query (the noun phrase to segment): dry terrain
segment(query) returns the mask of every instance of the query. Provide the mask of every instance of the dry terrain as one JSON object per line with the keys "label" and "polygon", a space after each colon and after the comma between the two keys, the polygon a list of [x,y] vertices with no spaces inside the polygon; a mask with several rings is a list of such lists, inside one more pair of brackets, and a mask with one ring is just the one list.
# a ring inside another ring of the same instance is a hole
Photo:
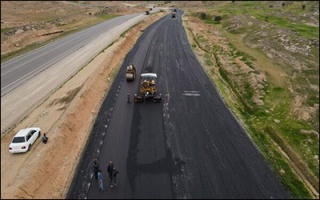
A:
{"label": "dry terrain", "polygon": [[[228,21],[234,21],[223,28],[229,32],[224,32],[211,24],[205,23],[193,14],[204,12],[212,16],[220,14],[207,9],[210,5],[203,6],[200,1],[195,2],[181,1],[176,6],[186,9],[187,13],[182,19],[195,52],[207,73],[212,76],[226,102],[230,105],[235,105],[232,109],[237,115],[242,108],[242,103],[247,105],[249,109],[261,108],[266,113],[272,114],[268,121],[276,125],[285,122],[276,114],[278,107],[288,104],[282,104],[281,99],[288,96],[280,96],[275,99],[268,99],[268,94],[272,93],[270,85],[276,88],[288,88],[292,93],[293,101],[291,109],[292,118],[296,118],[312,125],[315,129],[306,130],[299,127],[299,132],[309,137],[302,140],[304,155],[314,161],[315,165],[319,169],[319,154],[314,155],[308,144],[319,144],[319,125],[317,115],[319,116],[319,99],[313,103],[306,103],[309,99],[308,95],[302,92],[306,87],[302,84],[293,84],[302,74],[309,90],[319,93],[319,74],[312,74],[314,68],[319,68],[318,62],[320,58],[315,56],[314,51],[319,52],[319,40],[312,39],[308,40],[299,38],[293,31],[286,29],[275,29],[271,23],[263,23],[248,15],[241,15]],[[101,103],[113,80],[122,61],[142,32],[147,26],[167,13],[160,12],[134,27],[80,71],[71,79],[51,95],[39,106],[1,138],[1,198],[65,198],[66,193],[82,151]],[[1,28],[8,28],[8,34],[1,33],[1,55],[14,51],[33,43],[46,41],[56,36],[91,23],[99,23],[99,17],[108,14],[119,14],[139,12],[144,12],[147,8],[135,1],[124,4],[120,2],[90,2],[86,3],[58,2],[42,2],[43,9],[37,9],[37,13],[42,19],[33,18],[34,14],[28,11],[36,5],[32,3],[1,1]],[[49,142],[45,145],[38,140],[29,153],[18,155],[11,155],[8,151],[8,146],[14,134],[20,129],[32,126],[38,126],[49,136]],[[291,158],[291,166],[307,186],[313,198],[319,198],[318,189],[311,183],[312,179],[306,178],[308,168],[303,173],[295,161]],[[240,33],[235,37],[227,33],[253,27],[259,27],[260,31],[249,34]],[[316,26],[320,25],[314,15],[310,15],[306,23]],[[230,83],[223,79],[221,73],[222,68],[234,82]],[[240,94],[247,94],[247,88],[251,88],[250,98],[237,99]],[[266,126],[253,117],[250,122],[253,121],[261,127]],[[284,151],[282,147],[274,144],[286,157],[289,151]],[[281,167],[275,169],[282,174],[289,173]],[[248,55],[254,56],[257,60],[251,59]],[[22,15],[12,15],[13,11]],[[261,56],[261,51],[265,52],[265,57]],[[259,52],[253,48],[261,48]],[[231,87],[237,85],[237,90]],[[270,42],[269,37],[275,38]],[[274,100],[273,104],[269,103]]]}

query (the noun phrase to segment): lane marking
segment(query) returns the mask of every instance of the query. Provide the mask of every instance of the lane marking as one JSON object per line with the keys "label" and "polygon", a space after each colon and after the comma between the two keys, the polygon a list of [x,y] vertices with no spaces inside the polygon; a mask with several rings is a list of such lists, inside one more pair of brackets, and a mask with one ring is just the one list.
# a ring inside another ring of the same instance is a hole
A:
{"label": "lane marking", "polygon": [[200,96],[200,92],[198,91],[184,91],[182,95],[187,96]]}

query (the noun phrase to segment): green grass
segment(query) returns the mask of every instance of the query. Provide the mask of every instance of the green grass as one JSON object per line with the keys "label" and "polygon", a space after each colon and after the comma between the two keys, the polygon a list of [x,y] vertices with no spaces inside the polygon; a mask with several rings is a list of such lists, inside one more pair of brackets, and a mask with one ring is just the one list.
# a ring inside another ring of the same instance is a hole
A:
{"label": "green grass", "polygon": [[[223,6],[218,5],[214,10],[220,13],[224,17],[223,21],[233,16],[243,14],[248,14],[253,16],[263,21],[266,21],[275,25],[279,27],[286,28],[290,29],[299,33],[302,37],[309,38],[315,38],[319,39],[319,27],[315,27],[311,26],[301,23],[294,23],[287,20],[283,17],[276,17],[275,12],[283,12],[282,9],[289,13],[292,13],[298,15],[302,18],[304,18],[303,15],[306,12],[301,9],[301,5],[287,6],[280,8],[268,8],[266,4],[259,2],[253,2],[255,1],[249,2],[244,1],[242,2],[238,1],[237,4],[223,4]],[[237,32],[241,33],[245,30],[239,30]]]}
{"label": "green grass", "polygon": [[301,157],[300,159],[292,148],[291,149],[284,138],[280,136],[278,131],[272,127],[268,125],[265,130],[271,137],[281,148],[290,158],[304,175],[306,178],[307,176],[309,181],[314,187],[318,187],[319,183],[310,170],[310,165],[308,168],[305,163],[306,162],[301,161]]}
{"label": "green grass", "polygon": [[211,57],[211,54],[207,53],[205,53],[205,59],[206,63],[208,66],[212,66],[213,64]]}
{"label": "green grass", "polygon": [[[314,157],[312,156],[316,155],[319,151],[319,145],[317,137],[314,135],[309,135],[303,134],[299,131],[302,130],[312,130],[312,128],[304,123],[292,117],[288,117],[284,116],[282,117],[285,121],[277,125],[277,129],[282,136],[289,144],[302,158],[304,160],[308,163],[308,167],[310,168],[312,172],[315,176],[319,177],[319,166],[314,164]],[[312,142],[307,142],[309,141],[314,141]]]}
{"label": "green grass", "polygon": [[234,51],[236,52],[231,54],[233,55],[232,56],[236,58],[237,57],[244,57],[241,60],[245,61],[249,60],[254,61],[258,60],[257,59],[247,53],[244,52],[236,49],[236,47],[231,43],[228,44],[229,48],[230,48]]}
{"label": "green grass", "polygon": [[2,34],[9,31],[13,30],[15,27],[10,27],[12,28],[1,28],[1,34]]}
{"label": "green grass", "polygon": [[[266,159],[266,160],[270,165],[272,169],[286,187],[290,189],[293,194],[294,198],[305,199],[310,199],[311,197],[308,191],[294,173],[284,157],[272,143],[272,139],[268,136],[270,135],[265,131],[258,131],[257,127],[252,126],[251,122],[247,121],[248,126],[248,130],[251,135]],[[282,170],[286,173],[281,173]]]}
{"label": "green grass", "polygon": [[303,37],[313,39],[311,38],[315,38],[319,39],[319,27],[314,27],[299,23],[292,23],[283,18],[276,17],[272,15],[268,14],[258,13],[253,12],[252,15],[263,21],[266,21],[273,24],[283,28],[287,28],[297,32],[298,33]]}
{"label": "green grass", "polygon": [[308,97],[307,101],[307,105],[312,106],[314,106],[314,104],[319,104],[319,96],[315,94],[312,94]]}
{"label": "green grass", "polygon": [[[255,116],[260,118],[258,126],[265,127],[272,124],[275,131],[281,135],[290,146],[292,148],[300,155],[301,155],[302,159],[306,161],[313,174],[319,177],[319,166],[314,164],[314,159],[312,155],[317,155],[319,151],[319,147],[317,138],[315,136],[302,134],[301,135],[300,130],[313,130],[313,127],[301,121],[295,117],[291,115],[292,103],[292,97],[290,94],[290,92],[283,88],[276,87],[270,89],[270,92],[266,95],[265,99],[266,107],[273,108],[268,115],[262,116]],[[303,146],[303,141],[308,141],[306,140],[311,139],[315,142],[308,144],[308,147]],[[279,124],[274,123],[274,119],[280,120]]]}
{"label": "green grass", "polygon": [[252,97],[253,99],[253,94],[254,94],[252,89],[249,83],[247,82],[245,82],[244,87],[246,92],[244,94],[244,98],[247,99],[248,102],[251,102]]}
{"label": "green grass", "polygon": [[[273,123],[273,117],[270,117],[270,115],[264,111],[271,108],[266,105],[262,108],[249,115],[242,113],[239,117],[246,123],[247,130],[262,153],[273,170],[282,181],[285,186],[289,188],[295,198],[305,198],[309,199],[311,196],[308,191],[303,184],[295,174],[292,170],[290,166],[284,157],[272,143],[272,139],[268,135],[263,129],[263,127],[267,127]],[[279,87],[272,89],[277,95],[285,90]],[[278,112],[282,113],[281,107],[279,102],[279,107],[274,110],[276,116]],[[228,105],[235,109],[235,105]],[[231,100],[231,104],[235,104]],[[282,169],[285,173],[281,173]],[[282,120],[282,118],[279,119]]]}
{"label": "green grass", "polygon": [[[265,134],[260,132],[262,127],[268,127],[272,126],[275,131],[286,141],[293,147],[295,151],[302,148],[300,145],[302,141],[305,141],[305,135],[301,135],[299,131],[304,128],[308,129],[305,125],[292,116],[288,116],[290,105],[290,96],[284,88],[276,87],[270,89],[270,93],[266,96],[266,105],[262,107],[252,115],[243,115],[242,117],[246,123],[250,128],[250,134],[254,139],[255,142],[259,147],[274,170],[278,175],[286,186],[293,192],[295,198],[310,198],[311,196],[307,190],[292,171],[290,167],[283,157],[273,145],[269,142],[267,138],[260,134]],[[318,167],[308,163],[308,158],[303,158],[307,160],[308,166],[317,177],[318,175]],[[316,142],[311,148],[311,152],[315,153],[319,151],[319,147]],[[276,124],[273,120],[276,119],[280,120],[280,124]],[[284,170],[286,174],[279,174],[280,169]],[[287,148],[278,141],[277,143],[283,148]],[[268,113],[264,111],[268,109]]]}

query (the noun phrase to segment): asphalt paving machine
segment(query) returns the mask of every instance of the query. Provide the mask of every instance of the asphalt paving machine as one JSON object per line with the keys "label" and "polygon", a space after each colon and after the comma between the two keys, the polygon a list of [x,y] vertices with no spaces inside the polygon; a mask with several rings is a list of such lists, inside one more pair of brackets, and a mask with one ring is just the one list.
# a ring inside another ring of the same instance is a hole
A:
{"label": "asphalt paving machine", "polygon": [[153,102],[161,102],[162,98],[162,95],[157,92],[156,82],[157,76],[157,74],[155,73],[144,73],[140,75],[142,76],[141,77],[140,81],[141,81],[139,90],[138,94],[135,94],[134,99],[135,103],[142,103],[147,101],[150,100]]}

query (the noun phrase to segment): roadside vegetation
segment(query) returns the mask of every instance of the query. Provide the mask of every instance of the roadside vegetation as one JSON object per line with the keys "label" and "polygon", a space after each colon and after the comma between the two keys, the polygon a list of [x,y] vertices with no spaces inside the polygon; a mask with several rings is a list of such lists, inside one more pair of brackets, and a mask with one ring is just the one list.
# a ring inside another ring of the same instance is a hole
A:
{"label": "roadside vegetation", "polygon": [[[259,2],[229,1],[227,2],[204,2],[206,9],[200,8],[194,8],[185,14],[188,19],[183,21],[189,35],[190,43],[196,53],[203,61],[203,67],[219,90],[224,100],[245,127],[252,139],[274,171],[283,183],[291,192],[295,198],[319,198],[319,45],[319,22],[310,20],[319,16],[311,14],[319,11],[319,3],[313,2],[285,2],[284,5],[278,2]],[[188,28],[192,22],[202,24],[199,29]],[[312,45],[311,40],[316,42]],[[294,40],[295,44],[289,42]]]}

